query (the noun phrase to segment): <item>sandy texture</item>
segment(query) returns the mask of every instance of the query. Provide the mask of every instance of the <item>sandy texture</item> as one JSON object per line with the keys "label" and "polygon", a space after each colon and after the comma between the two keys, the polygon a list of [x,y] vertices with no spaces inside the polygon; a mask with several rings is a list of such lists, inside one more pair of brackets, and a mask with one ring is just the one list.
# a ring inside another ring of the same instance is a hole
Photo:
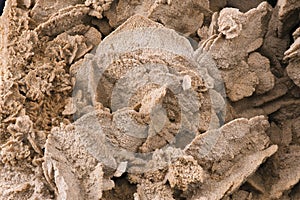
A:
{"label": "sandy texture", "polygon": [[300,28],[300,2],[296,0],[265,1],[209,0],[188,1],[170,0],[61,0],[7,0],[0,21],[0,199],[100,199],[169,200],[173,199],[230,200],[300,199],[300,193]]}

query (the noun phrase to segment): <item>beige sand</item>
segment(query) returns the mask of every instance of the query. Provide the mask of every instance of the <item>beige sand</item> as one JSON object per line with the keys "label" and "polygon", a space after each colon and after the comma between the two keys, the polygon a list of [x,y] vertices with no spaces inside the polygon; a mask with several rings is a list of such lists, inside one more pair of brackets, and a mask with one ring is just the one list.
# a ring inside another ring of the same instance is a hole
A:
{"label": "beige sand", "polygon": [[0,199],[90,199],[117,200],[121,199],[148,200],[194,199],[201,200],[231,200],[300,199],[300,27],[300,0],[278,0],[274,7],[262,0],[245,1],[233,0],[114,0],[7,0],[3,14],[0,18]]}

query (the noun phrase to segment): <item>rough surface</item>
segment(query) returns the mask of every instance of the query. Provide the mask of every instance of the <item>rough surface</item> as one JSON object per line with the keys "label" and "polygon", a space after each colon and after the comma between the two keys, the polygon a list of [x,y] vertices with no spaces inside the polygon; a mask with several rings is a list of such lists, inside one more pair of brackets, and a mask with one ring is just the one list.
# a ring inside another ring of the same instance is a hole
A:
{"label": "rough surface", "polygon": [[149,18],[162,24],[169,28],[171,28],[186,35],[191,35],[195,33],[198,28],[200,28],[203,23],[205,15],[208,16],[212,13],[209,9],[209,1],[207,0],[194,1],[194,0],[183,1],[177,0],[153,0],[139,1],[125,0],[115,1],[110,10],[106,14],[110,24],[113,27],[117,27],[127,19],[135,14],[139,14]]}
{"label": "rough surface", "polygon": [[[267,21],[271,11],[271,6],[265,2],[245,13],[240,12],[237,8],[226,8],[221,11],[218,17],[213,18],[218,21],[215,25],[219,33],[215,33],[209,36],[209,38],[201,43],[203,48],[208,51],[216,62],[224,80],[228,97],[233,101],[237,101],[250,96],[254,93],[262,94],[268,91],[274,87],[274,77],[270,71],[268,58],[264,57],[258,52],[253,52],[261,47],[266,29]],[[265,69],[260,69],[263,65]],[[254,70],[258,68],[260,70]]]}
{"label": "rough surface", "polygon": [[232,121],[219,129],[207,132],[202,135],[197,136],[187,148],[186,152],[194,157],[205,170],[211,173],[209,178],[207,178],[196,192],[191,198],[192,199],[206,198],[211,199],[220,199],[225,195],[234,191],[242,184],[246,177],[252,174],[265,159],[277,151],[277,146],[275,145],[269,147],[269,141],[265,131],[268,127],[268,122],[262,117],[256,117],[249,120],[242,118]]}
{"label": "rough surface", "polygon": [[7,0],[0,21],[0,199],[100,199],[107,200],[126,199],[143,200],[152,199],[263,200],[274,199],[293,200],[300,199],[300,105],[300,1],[294,0],[263,1],[213,0],[184,1],[174,0],[49,0]]}
{"label": "rough surface", "polygon": [[300,61],[299,57],[300,53],[300,26],[293,34],[294,42],[290,47],[284,54],[285,55],[284,59],[289,61],[289,63],[287,67],[287,72],[289,77],[293,80],[296,85],[300,87],[300,77],[298,72],[299,72]]}

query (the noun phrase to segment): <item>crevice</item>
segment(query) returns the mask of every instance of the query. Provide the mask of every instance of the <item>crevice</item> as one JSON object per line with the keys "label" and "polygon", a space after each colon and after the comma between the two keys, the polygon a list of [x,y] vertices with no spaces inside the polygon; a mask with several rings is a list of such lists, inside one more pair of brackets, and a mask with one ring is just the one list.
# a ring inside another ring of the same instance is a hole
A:
{"label": "crevice", "polygon": [[277,0],[267,0],[268,3],[274,8],[276,6],[277,2]]}
{"label": "crevice", "polygon": [[103,192],[102,200],[134,200],[134,193],[135,193],[137,189],[135,184],[131,184],[128,180],[127,173],[125,173],[120,177],[114,177],[111,179],[115,182],[115,186],[112,190],[106,191]]}
{"label": "crevice", "polygon": [[5,1],[6,0],[2,0],[1,2],[0,0],[0,17],[2,14],[4,9]]}

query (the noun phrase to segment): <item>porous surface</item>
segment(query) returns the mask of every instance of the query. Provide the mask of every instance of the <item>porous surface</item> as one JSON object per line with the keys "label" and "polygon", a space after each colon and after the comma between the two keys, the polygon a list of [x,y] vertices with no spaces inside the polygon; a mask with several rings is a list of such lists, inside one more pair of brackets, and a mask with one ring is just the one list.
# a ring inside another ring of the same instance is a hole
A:
{"label": "porous surface", "polygon": [[169,200],[174,199],[237,200],[300,199],[300,18],[300,1],[292,0],[265,1],[261,0],[246,1],[228,0],[144,0],[48,0],[7,0],[0,21],[0,199],[100,199]]}

